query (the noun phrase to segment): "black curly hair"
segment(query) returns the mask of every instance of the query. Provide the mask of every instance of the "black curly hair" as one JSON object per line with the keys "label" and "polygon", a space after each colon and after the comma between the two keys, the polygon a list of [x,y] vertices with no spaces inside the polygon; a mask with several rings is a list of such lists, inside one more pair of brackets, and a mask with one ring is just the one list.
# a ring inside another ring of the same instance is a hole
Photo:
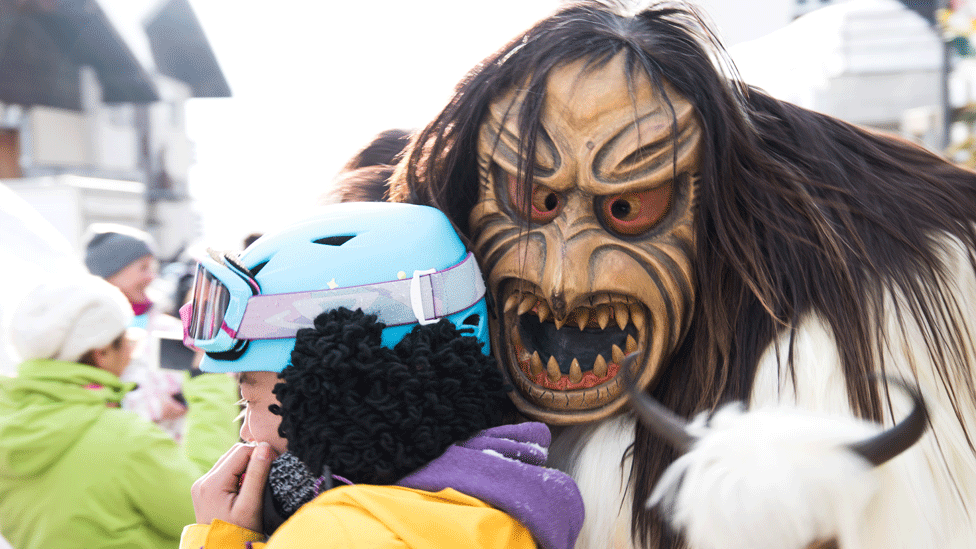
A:
{"label": "black curly hair", "polygon": [[341,308],[319,314],[313,328],[299,329],[289,365],[278,376],[284,381],[273,388],[280,404],[271,409],[282,418],[278,433],[288,440],[288,449],[317,475],[326,464],[332,472],[358,484],[391,484],[439,456],[453,443],[469,438],[481,430],[502,424],[512,408],[503,379],[493,358],[482,353],[479,340],[460,331],[447,319],[428,325],[418,325],[392,349],[381,345],[381,332],[386,326],[373,315]]}

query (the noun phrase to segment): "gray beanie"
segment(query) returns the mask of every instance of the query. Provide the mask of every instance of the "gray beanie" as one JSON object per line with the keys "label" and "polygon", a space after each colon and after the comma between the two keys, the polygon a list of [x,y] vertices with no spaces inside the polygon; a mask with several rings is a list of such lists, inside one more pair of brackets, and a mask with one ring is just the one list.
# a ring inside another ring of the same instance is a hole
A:
{"label": "gray beanie", "polygon": [[111,343],[126,330],[133,317],[131,307],[120,290],[101,278],[86,274],[79,274],[63,279],[46,280],[35,286],[15,308],[10,318],[10,337],[15,349],[23,360],[40,359],[51,359],[74,362],[90,350],[102,348]]}
{"label": "gray beanie", "polygon": [[155,255],[151,236],[146,232],[121,225],[113,224],[93,224],[89,229],[90,237],[86,246],[86,252],[85,263],[91,273],[102,278],[108,278],[133,262],[147,255]]}

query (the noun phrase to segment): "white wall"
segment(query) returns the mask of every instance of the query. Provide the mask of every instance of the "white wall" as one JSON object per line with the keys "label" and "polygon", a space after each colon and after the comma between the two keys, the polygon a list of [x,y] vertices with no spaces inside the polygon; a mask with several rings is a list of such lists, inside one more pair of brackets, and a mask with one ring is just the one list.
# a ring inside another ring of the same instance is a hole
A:
{"label": "white wall", "polygon": [[76,249],[80,250],[85,231],[92,222],[113,222],[143,229],[145,222],[144,184],[139,183],[89,178],[70,175],[60,176],[5,180],[6,185],[52,226]]}
{"label": "white wall", "polygon": [[895,0],[847,0],[816,10],[765,36],[730,48],[730,52],[744,80],[765,90],[775,97],[855,123],[872,125],[887,129],[897,129],[904,112],[909,109],[939,104],[942,43],[924,19]]}
{"label": "white wall", "polygon": [[157,218],[166,221],[160,226],[152,229],[152,233],[160,256],[165,258],[175,256],[184,248],[188,247],[195,242],[202,232],[202,221],[198,212],[194,210],[192,201],[159,201],[153,204]]}
{"label": "white wall", "polygon": [[139,168],[139,146],[134,107],[130,104],[106,104],[102,102],[102,90],[95,71],[89,67],[83,67],[80,73],[81,111],[77,111],[40,106],[31,107],[28,112],[30,141],[26,153],[29,165],[57,169],[85,168],[105,170],[126,174],[136,173]]}
{"label": "white wall", "polygon": [[30,165],[85,166],[89,164],[93,156],[88,121],[84,113],[35,105],[28,113],[29,132],[32,138],[29,147]]}
{"label": "white wall", "polygon": [[130,104],[108,105],[102,104],[93,115],[94,137],[98,152],[96,162],[99,167],[111,170],[126,172],[132,172],[139,169],[139,140],[138,133],[135,127],[135,108]]}
{"label": "white wall", "polygon": [[150,121],[152,148],[156,151],[166,151],[160,159],[169,175],[174,179],[174,184],[183,186],[175,190],[186,192],[186,184],[192,159],[190,142],[187,136],[185,105],[192,96],[192,90],[186,83],[161,75],[156,75],[155,79],[161,99],[150,107]]}

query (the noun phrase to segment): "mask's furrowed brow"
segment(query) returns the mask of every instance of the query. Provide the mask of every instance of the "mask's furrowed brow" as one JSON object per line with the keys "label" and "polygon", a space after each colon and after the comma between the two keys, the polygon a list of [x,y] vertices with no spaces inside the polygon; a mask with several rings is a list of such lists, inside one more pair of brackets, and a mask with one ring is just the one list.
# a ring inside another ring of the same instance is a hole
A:
{"label": "mask's furrowed brow", "polygon": [[510,114],[507,119],[508,124],[504,124],[493,109],[482,127],[481,137],[485,154],[506,170],[514,174],[517,169],[519,157],[518,153],[519,139],[515,129],[515,125]]}
{"label": "mask's furrowed brow", "polygon": [[[522,140],[515,115],[510,112],[503,122],[498,113],[493,110],[482,127],[480,138],[483,144],[482,153],[484,160],[494,162],[506,172],[513,175],[517,173],[521,151]],[[555,172],[559,163],[559,158],[554,144],[544,129],[540,129],[539,133],[536,137],[536,159],[533,172],[536,179],[549,177]]]}
{"label": "mask's furrowed brow", "polygon": [[670,109],[656,110],[641,117],[634,123],[624,127],[605,144],[597,154],[594,169],[599,180],[608,183],[618,183],[650,179],[665,181],[672,179],[676,173],[694,170],[697,164],[701,130],[691,105],[687,103],[676,103],[677,127],[673,129]]}

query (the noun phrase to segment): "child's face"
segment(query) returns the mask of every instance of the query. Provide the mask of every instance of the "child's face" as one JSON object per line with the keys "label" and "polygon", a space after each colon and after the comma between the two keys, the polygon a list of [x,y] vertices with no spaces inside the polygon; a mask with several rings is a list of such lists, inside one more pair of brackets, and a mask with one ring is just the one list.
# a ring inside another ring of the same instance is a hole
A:
{"label": "child's face", "polygon": [[158,269],[158,261],[153,255],[146,255],[128,265],[105,280],[119,288],[131,303],[143,303],[149,300],[146,291],[157,275]]}
{"label": "child's face", "polygon": [[278,430],[281,420],[281,416],[271,413],[268,409],[270,405],[279,403],[272,390],[279,381],[275,372],[267,372],[253,371],[241,373],[239,379],[241,396],[245,406],[244,417],[240,433],[241,439],[247,442],[267,442],[279,455],[287,451],[287,441],[278,435]]}

